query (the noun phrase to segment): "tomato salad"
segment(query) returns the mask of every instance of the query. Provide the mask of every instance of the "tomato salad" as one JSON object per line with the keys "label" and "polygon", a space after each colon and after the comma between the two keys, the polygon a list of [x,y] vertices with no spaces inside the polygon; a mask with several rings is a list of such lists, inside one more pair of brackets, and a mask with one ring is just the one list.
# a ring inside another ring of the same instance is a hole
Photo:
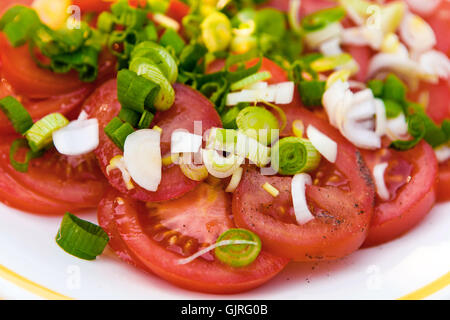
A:
{"label": "tomato salad", "polygon": [[[400,237],[418,224],[437,202],[450,200],[450,59],[450,46],[446,32],[450,24],[449,1],[283,0],[226,1],[132,0],[103,1],[65,0],[10,0],[0,3],[0,202],[23,211],[63,216],[55,241],[66,252],[81,259],[95,260],[108,244],[122,261],[186,289],[217,294],[242,292],[267,283],[291,261],[305,262],[335,260],[346,256],[363,247],[378,245]],[[83,220],[73,213],[97,208],[99,226]]]}

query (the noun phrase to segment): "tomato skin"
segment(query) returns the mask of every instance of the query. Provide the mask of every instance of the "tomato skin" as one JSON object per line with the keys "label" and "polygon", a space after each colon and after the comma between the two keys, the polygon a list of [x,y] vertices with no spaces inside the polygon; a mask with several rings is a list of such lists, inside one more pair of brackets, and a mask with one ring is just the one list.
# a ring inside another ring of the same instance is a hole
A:
{"label": "tomato skin", "polygon": [[437,200],[440,202],[450,201],[450,160],[447,160],[447,161],[439,166],[439,181],[437,189]]}
{"label": "tomato skin", "polygon": [[[14,136],[5,137],[5,139],[0,146],[0,164],[5,175],[15,180],[15,184],[20,184],[20,189],[24,188],[28,189],[30,193],[35,193],[42,197],[58,203],[61,202],[68,209],[59,211],[60,214],[73,208],[81,209],[86,208],[95,208],[101,200],[108,185],[99,168],[93,154],[77,157],[69,157],[61,155],[54,149],[50,149],[40,158],[31,160],[27,172],[23,173],[15,170],[10,163],[9,156],[10,144],[18,137]],[[45,212],[45,207],[39,210]],[[34,212],[39,208],[30,211]],[[24,202],[29,201],[25,199]]]}
{"label": "tomato skin", "polygon": [[15,48],[10,45],[5,35],[0,34],[0,60],[2,64],[1,68],[4,76],[11,84],[17,92],[31,98],[46,98],[55,95],[64,94],[75,91],[84,85],[78,78],[77,72],[71,72],[67,74],[56,74],[49,70],[40,68],[31,57],[27,45]]}
{"label": "tomato skin", "polygon": [[[121,260],[133,266],[145,271],[151,272],[128,248],[122,239],[120,235],[117,230],[117,225],[114,219],[114,211],[115,201],[108,201],[108,198],[104,197],[99,204],[97,212],[98,220],[99,224],[109,236],[109,240],[108,245],[116,254]],[[109,188],[109,192],[107,194],[111,193],[112,188]]]}
{"label": "tomato skin", "polygon": [[[369,235],[364,244],[365,247],[377,245],[389,241],[402,235],[418,223],[430,211],[436,200],[436,185],[438,178],[438,166],[433,149],[426,143],[423,140],[418,146],[402,153],[402,157],[409,160],[413,165],[413,171],[411,175],[411,180],[399,190],[399,193],[395,199],[391,201],[383,202],[378,198],[376,202],[374,216],[372,220]],[[372,170],[376,163],[367,151],[363,153],[370,169]]]}
{"label": "tomato skin", "polygon": [[[95,152],[101,168],[111,185],[123,193],[135,199],[153,202],[164,201],[179,197],[195,188],[199,184],[185,176],[177,165],[163,166],[162,180],[156,192],[150,192],[136,185],[134,189],[128,191],[119,170],[112,170],[108,176],[105,170],[112,158],[123,153],[106,135],[103,129],[111,119],[119,113],[121,106],[117,99],[117,85],[115,80],[110,80],[96,90],[86,101],[83,108],[90,116],[99,120],[100,130],[100,144]],[[175,84],[176,97],[174,105],[168,111],[159,113],[155,117],[152,126],[157,125],[163,129],[161,140],[161,149],[163,157],[169,150],[171,135],[173,130],[184,128],[194,133],[194,120],[202,121],[202,133],[212,127],[221,127],[221,120],[211,103],[199,93],[183,85]],[[191,108],[195,104],[197,108]]]}
{"label": "tomato skin", "polygon": [[[177,261],[183,257],[165,249],[145,233],[139,217],[145,210],[142,203],[133,200],[112,190],[101,204],[109,203],[109,208],[112,208],[118,231],[130,251],[134,253],[145,266],[162,278],[178,286],[191,290],[210,293],[223,294],[239,293],[257,287],[268,281],[284,268],[288,261],[271,255],[263,251],[255,262],[246,268],[233,269],[215,261],[207,261],[200,258],[184,265],[178,265]],[[117,201],[118,196],[121,200]]]}
{"label": "tomato skin", "polygon": [[59,215],[68,211],[73,212],[80,210],[80,207],[75,204],[70,204],[63,202],[54,200],[38,194],[28,189],[20,184],[5,170],[0,163],[0,201],[9,207],[28,212],[45,215]]}
{"label": "tomato skin", "polygon": [[[12,87],[7,81],[6,79],[0,79],[0,98],[3,98],[7,96],[12,95],[22,103],[27,110],[34,121],[38,120],[50,113],[59,112],[71,119],[72,113],[77,113],[77,109],[79,108],[92,91],[90,87],[84,87],[73,92],[66,94],[45,99],[30,99],[17,94]],[[13,134],[15,131],[10,122],[4,114],[0,112],[0,134]],[[78,113],[72,116],[77,117]]]}

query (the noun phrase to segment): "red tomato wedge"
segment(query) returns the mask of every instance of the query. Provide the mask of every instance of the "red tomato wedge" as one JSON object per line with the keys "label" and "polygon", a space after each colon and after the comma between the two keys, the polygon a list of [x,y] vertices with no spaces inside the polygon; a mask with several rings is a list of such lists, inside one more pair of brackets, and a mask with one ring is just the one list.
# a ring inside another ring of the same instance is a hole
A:
{"label": "red tomato wedge", "polygon": [[102,202],[99,211],[100,216],[107,214],[113,215],[118,232],[129,250],[149,269],[162,278],[178,286],[192,290],[211,293],[235,293],[245,291],[261,285],[266,282],[280,272],[288,262],[288,259],[279,258],[262,251],[257,259],[249,266],[242,268],[233,268],[225,265],[215,259],[212,253],[206,254],[187,264],[179,265],[178,261],[215,242],[218,235],[233,226],[230,216],[230,201],[227,194],[221,189],[204,184],[200,184],[196,189],[177,200],[155,204],[145,204],[121,195],[116,191],[111,192]]}
{"label": "red tomato wedge", "polygon": [[[336,259],[351,253],[361,246],[367,235],[371,218],[374,193],[370,175],[358,151],[324,120],[302,107],[297,91],[292,104],[279,106],[286,112],[288,123],[282,135],[292,135],[292,122],[297,119],[301,119],[305,126],[313,125],[336,142],[338,146],[338,156],[335,164],[331,164],[324,160],[312,176],[316,184],[307,188],[307,199],[316,217],[314,221],[301,226],[296,223],[293,212],[291,196],[291,177],[278,177],[262,176],[254,169],[247,169],[233,198],[233,213],[236,225],[253,231],[261,237],[265,249],[274,254],[300,261],[307,261]],[[269,60],[265,60],[262,67],[264,71],[279,75],[271,80],[276,82],[287,81],[287,77],[278,66]],[[274,198],[261,187],[266,182],[270,183],[280,191],[280,195]]]}
{"label": "red tomato wedge", "polygon": [[[186,178],[178,166],[174,165],[163,167],[162,180],[157,192],[150,192],[136,185],[134,189],[128,191],[119,170],[111,171],[109,177],[106,173],[106,169],[112,158],[123,153],[106,135],[103,129],[112,118],[117,115],[121,107],[117,99],[117,86],[115,80],[111,80],[97,89],[85,103],[84,108],[92,118],[98,118],[100,126],[100,147],[95,151],[100,164],[111,185],[121,192],[141,201],[164,201],[179,197],[193,189],[199,183]],[[211,102],[199,93],[188,87],[177,84],[174,86],[176,93],[175,103],[168,111],[159,113],[155,117],[152,126],[157,125],[163,129],[161,140],[162,156],[166,155],[170,150],[170,141],[173,130],[178,129],[185,129],[193,133],[194,121],[202,121],[202,133],[213,127],[221,127],[221,121]]]}
{"label": "red tomato wedge", "polygon": [[372,173],[375,166],[380,163],[387,162],[388,166],[384,176],[387,189],[388,188],[391,198],[384,202],[378,195],[376,198],[374,216],[372,220],[369,235],[364,244],[366,246],[371,246],[383,243],[391,240],[405,233],[418,223],[431,209],[435,202],[436,196],[436,184],[438,177],[438,167],[433,149],[423,141],[413,149],[402,152],[389,149],[381,149],[375,152],[368,151],[364,151],[363,155]]}
{"label": "red tomato wedge", "polygon": [[33,0],[2,0],[0,3],[0,15],[2,15],[10,6],[15,5],[28,5],[28,6],[32,4]]}
{"label": "red tomato wedge", "polygon": [[73,211],[85,208],[95,208],[101,200],[108,185],[99,168],[93,154],[77,157],[68,157],[57,153],[54,149],[47,151],[43,157],[31,160],[27,173],[22,173],[15,170],[10,163],[9,156],[10,143],[16,138],[7,137],[0,147],[0,161],[2,181],[13,181],[9,189],[17,187],[17,192],[4,192],[1,196],[3,202],[8,203],[17,208],[38,213],[57,213],[62,214],[67,211]]}

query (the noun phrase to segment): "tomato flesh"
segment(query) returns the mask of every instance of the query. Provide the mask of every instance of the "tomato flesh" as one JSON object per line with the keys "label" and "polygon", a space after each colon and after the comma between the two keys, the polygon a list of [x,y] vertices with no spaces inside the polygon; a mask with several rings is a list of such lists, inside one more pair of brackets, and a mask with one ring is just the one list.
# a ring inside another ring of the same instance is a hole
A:
{"label": "tomato flesh", "polygon": [[[92,154],[79,157],[69,157],[61,155],[54,150],[49,150],[43,157],[29,161],[28,173],[22,173],[15,170],[10,163],[9,156],[10,143],[17,137],[5,137],[5,141],[0,145],[0,154],[1,178],[2,182],[10,181],[10,185],[0,195],[2,201],[14,207],[31,212],[50,214],[62,214],[68,211],[78,211],[85,208],[95,208],[104,194],[107,184]],[[6,191],[11,189],[17,191]]]}
{"label": "tomato flesh", "polygon": [[364,151],[363,156],[372,172],[375,165],[387,161],[389,165],[385,174],[385,181],[391,196],[390,200],[384,201],[378,197],[376,199],[374,216],[372,220],[368,238],[367,238],[363,246],[372,246],[386,242],[400,236],[409,230],[419,222],[431,209],[435,202],[436,196],[436,184],[438,177],[438,167],[433,149],[426,142],[421,142],[418,146],[407,151],[401,152],[393,150],[382,149],[376,152]]}
{"label": "tomato flesh", "polygon": [[[112,158],[118,155],[122,155],[122,151],[107,137],[103,130],[109,121],[119,113],[121,106],[117,99],[117,85],[115,80],[111,80],[97,89],[84,105],[84,109],[91,117],[99,119],[100,131],[100,144],[95,152],[100,163],[101,168],[111,185],[123,193],[137,200],[154,202],[170,200],[179,197],[195,188],[198,182],[191,180],[185,176],[177,165],[163,166],[162,180],[156,192],[150,192],[136,185],[134,189],[128,190],[123,180],[120,170],[114,170],[107,174],[106,169]],[[174,86],[176,93],[175,103],[168,111],[157,113],[151,126],[157,125],[162,128],[161,145],[162,156],[166,156],[170,149],[171,133],[176,129],[186,129],[194,134],[194,121],[202,121],[202,133],[212,127],[221,127],[221,120],[211,103],[199,93],[188,87],[176,84]]]}
{"label": "tomato flesh", "polygon": [[[225,265],[218,261],[210,255],[200,257],[187,264],[179,265],[178,261],[191,252],[190,243],[203,241],[214,242],[218,233],[232,225],[229,215],[230,205],[228,197],[223,190],[202,183],[194,190],[175,202],[160,203],[156,208],[152,203],[149,208],[143,203],[135,201],[114,191],[108,194],[102,204],[107,204],[112,210],[119,234],[129,250],[149,269],[162,278],[178,286],[192,290],[211,293],[235,293],[245,291],[261,285],[273,277],[282,270],[287,263],[287,259],[279,258],[263,251],[251,265],[241,268],[233,268]],[[170,228],[161,229],[162,235],[155,240],[155,234],[154,230],[160,228],[161,220]],[[197,208],[200,212],[201,218],[193,220],[192,216]],[[152,220],[156,214],[160,223]],[[195,236],[191,233],[195,229]]]}
{"label": "tomato flesh", "polygon": [[439,181],[437,191],[437,197],[438,201],[442,202],[450,200],[450,160],[447,160],[447,161],[439,166]]}

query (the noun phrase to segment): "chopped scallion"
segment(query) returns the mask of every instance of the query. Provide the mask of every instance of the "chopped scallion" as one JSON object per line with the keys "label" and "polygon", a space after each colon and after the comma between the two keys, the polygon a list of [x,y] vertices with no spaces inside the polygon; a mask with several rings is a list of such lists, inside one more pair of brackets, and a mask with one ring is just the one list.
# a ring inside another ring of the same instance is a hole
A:
{"label": "chopped scallion", "polygon": [[219,236],[216,243],[229,240],[244,240],[254,244],[234,244],[217,247],[215,249],[215,256],[223,263],[233,267],[244,267],[250,265],[259,256],[262,246],[260,238],[252,232],[244,229],[229,229]]}
{"label": "chopped scallion", "polygon": [[32,119],[28,112],[23,105],[12,96],[8,96],[0,100],[0,109],[6,116],[10,121],[12,125],[16,132],[23,134],[32,127],[33,123]]}
{"label": "chopped scallion", "polygon": [[69,124],[69,120],[60,113],[54,113],[46,116],[35,123],[33,125],[25,134],[25,136],[27,139],[31,150],[35,152],[39,151],[43,149],[52,143],[52,136],[53,132],[58,130],[64,127]]}
{"label": "chopped scallion", "polygon": [[103,252],[109,240],[109,238],[105,231],[100,227],[90,222],[81,219],[70,213],[66,213],[63,218],[55,240],[62,249],[68,253],[79,258],[87,260],[95,260],[95,258]]}

